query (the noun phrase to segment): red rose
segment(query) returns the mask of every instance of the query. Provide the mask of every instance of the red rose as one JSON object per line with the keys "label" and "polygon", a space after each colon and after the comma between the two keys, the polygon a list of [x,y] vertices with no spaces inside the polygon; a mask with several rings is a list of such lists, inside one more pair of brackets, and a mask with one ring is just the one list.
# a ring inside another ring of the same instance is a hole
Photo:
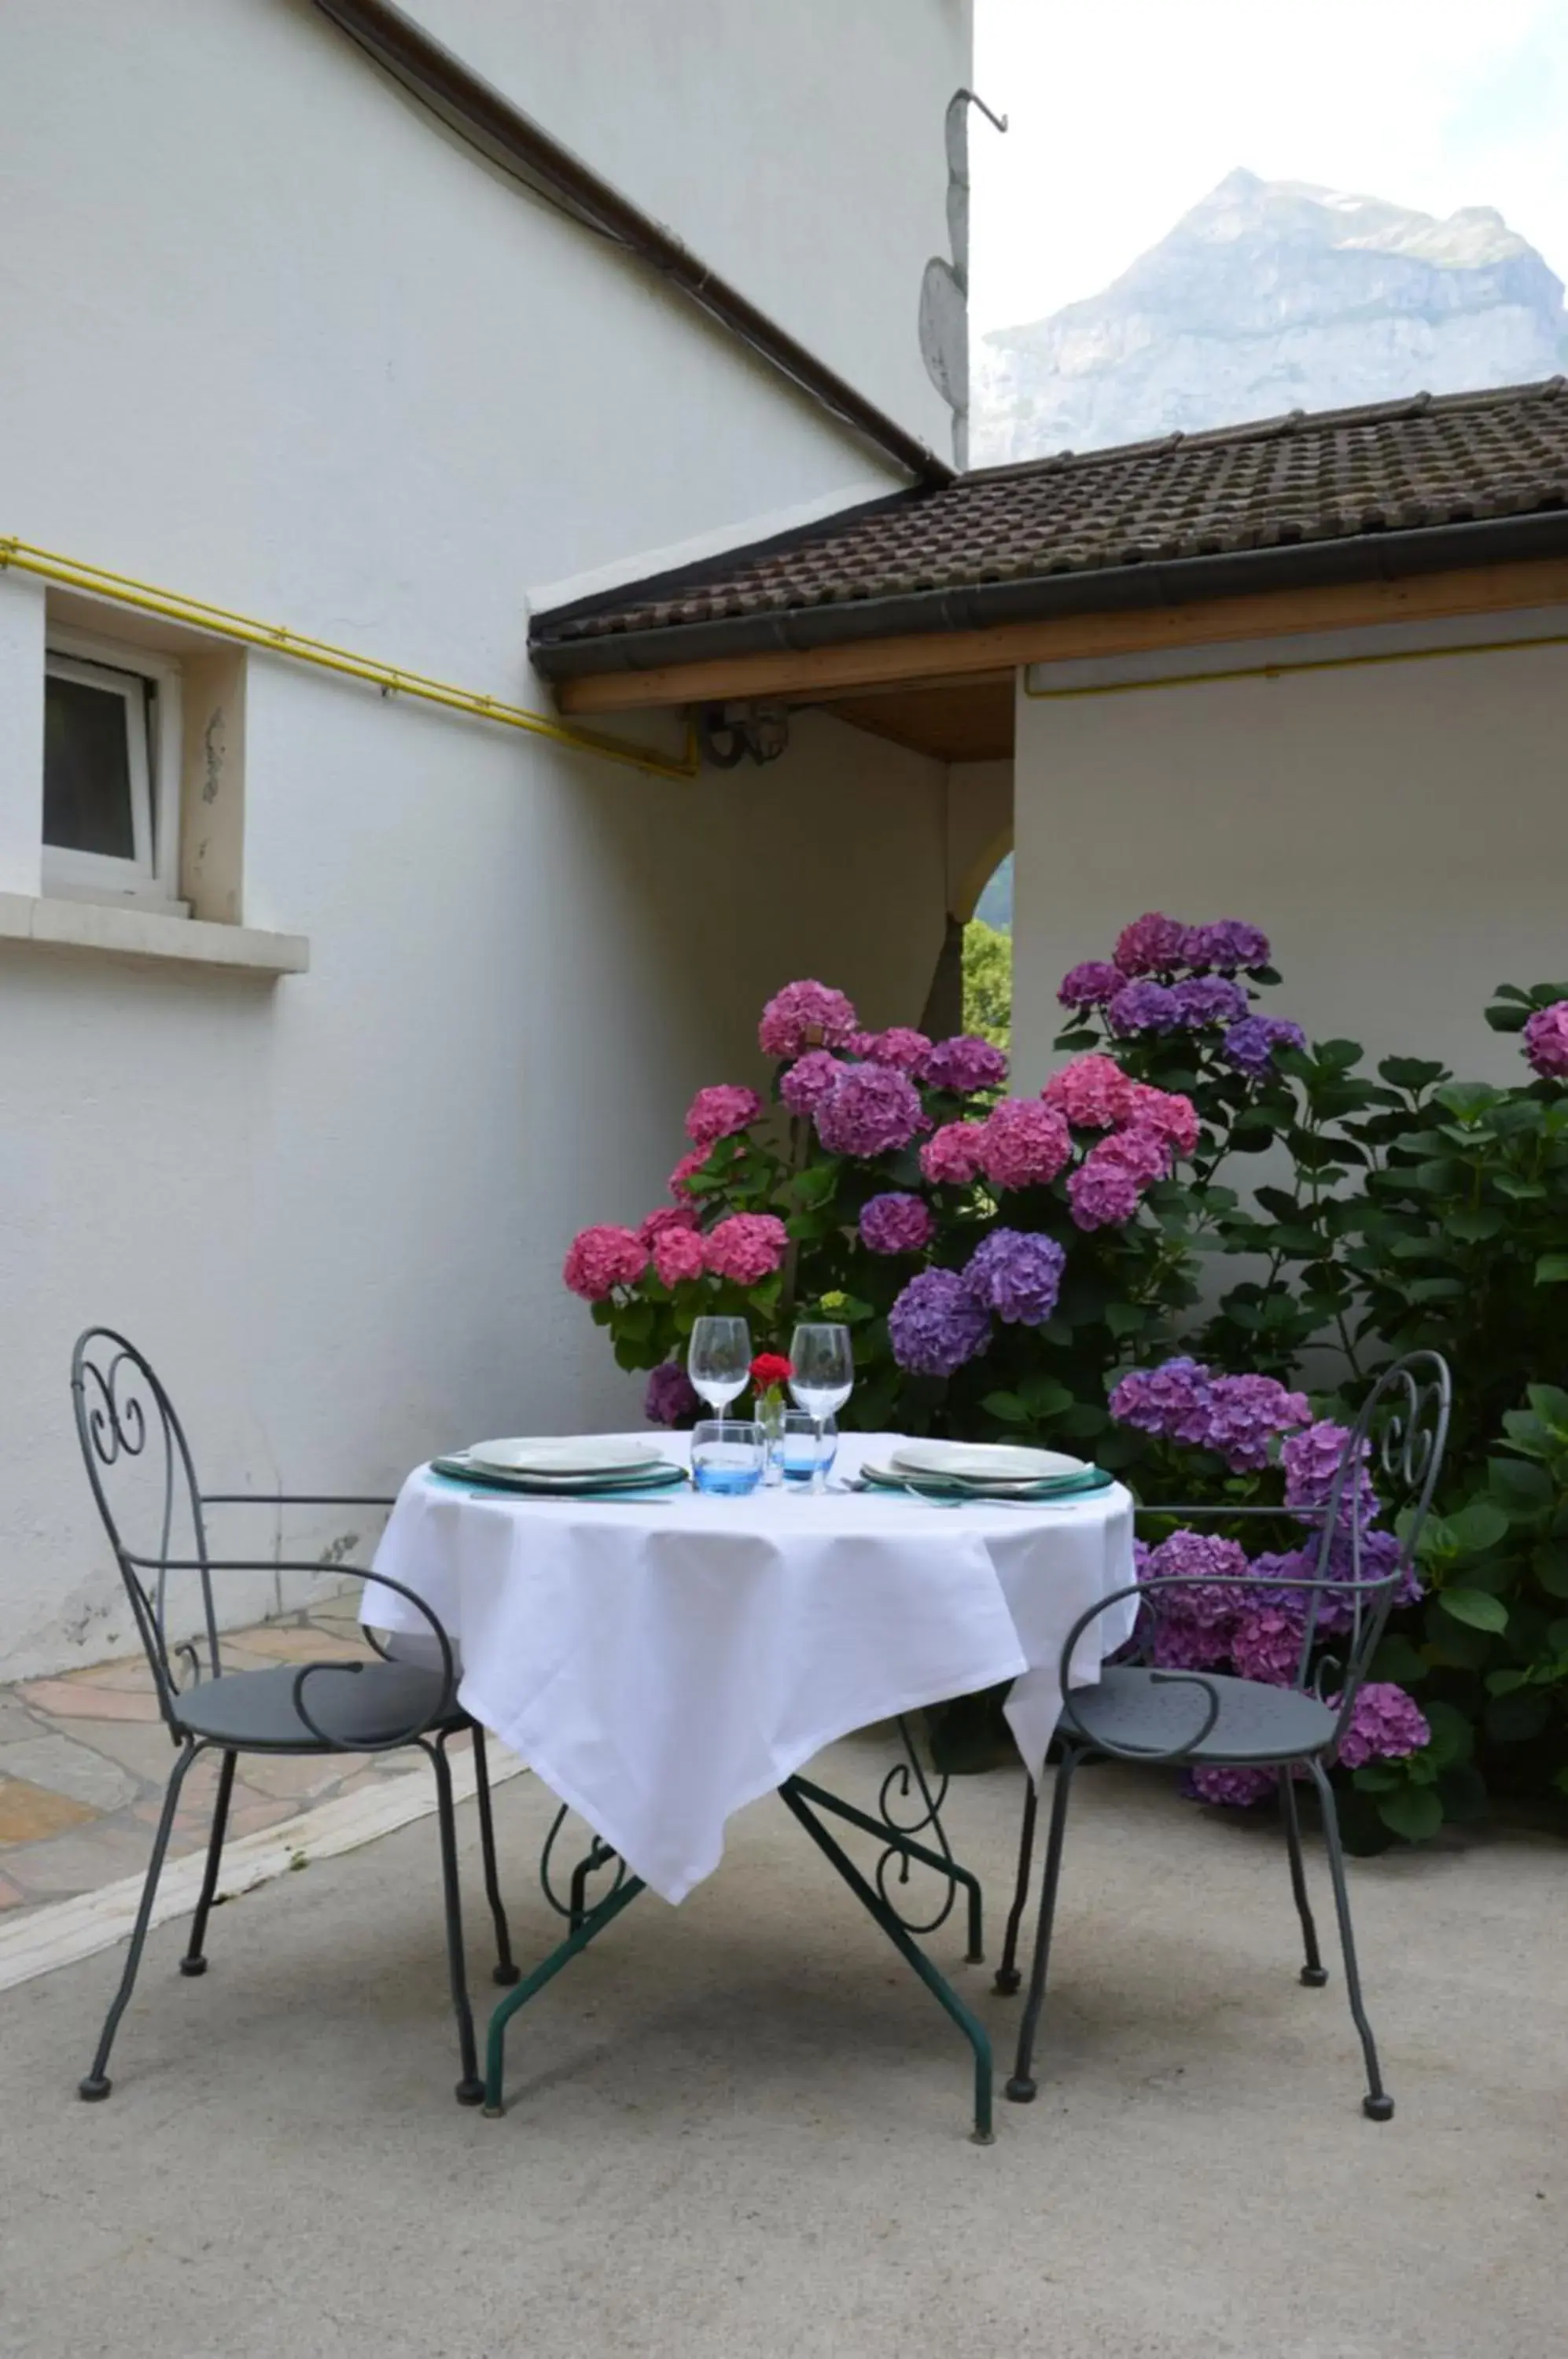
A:
{"label": "red rose", "polygon": [[765,1353],[757,1355],[751,1363],[750,1375],[755,1387],[760,1392],[787,1383],[791,1375],[791,1364],[788,1358],[780,1354]]}

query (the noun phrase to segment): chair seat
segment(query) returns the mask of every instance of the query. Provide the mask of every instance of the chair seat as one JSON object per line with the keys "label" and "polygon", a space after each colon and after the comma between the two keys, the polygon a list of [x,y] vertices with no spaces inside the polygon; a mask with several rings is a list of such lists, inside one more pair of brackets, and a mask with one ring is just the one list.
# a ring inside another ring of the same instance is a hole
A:
{"label": "chair seat", "polygon": [[[343,1745],[368,1748],[413,1731],[452,1731],[466,1724],[466,1714],[454,1702],[441,1713],[442,1680],[440,1673],[408,1662],[376,1662],[355,1667],[327,1664],[313,1669],[303,1693],[307,1708],[319,1727]],[[234,1750],[319,1753],[333,1749],[313,1732],[296,1706],[293,1689],[302,1665],[285,1664],[268,1669],[231,1673],[182,1692],[178,1702],[179,1722],[193,1735]]]}
{"label": "chair seat", "polygon": [[[1312,1694],[1210,1671],[1192,1674],[1159,1673],[1144,1666],[1107,1667],[1097,1685],[1073,1690],[1065,1700],[1062,1722],[1063,1734],[1081,1736],[1091,1747],[1097,1742],[1205,1763],[1272,1763],[1305,1757],[1326,1748],[1338,1715]],[[1193,1681],[1201,1679],[1219,1698],[1218,1716],[1200,1744],[1189,1744],[1209,1710],[1209,1697]]]}

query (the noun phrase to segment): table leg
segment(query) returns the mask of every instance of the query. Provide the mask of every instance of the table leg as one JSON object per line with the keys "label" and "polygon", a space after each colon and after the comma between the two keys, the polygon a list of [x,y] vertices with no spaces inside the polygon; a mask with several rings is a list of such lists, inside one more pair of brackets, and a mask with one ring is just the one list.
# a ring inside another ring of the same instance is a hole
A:
{"label": "table leg", "polygon": [[646,1887],[640,1879],[631,1875],[614,1888],[601,1902],[576,1919],[567,1939],[498,2003],[490,2017],[487,2035],[484,2114],[497,2118],[504,2111],[505,2028],[512,2017],[541,1990],[570,1960],[586,1947]]}
{"label": "table leg", "polygon": [[[993,2068],[991,2046],[985,2028],[920,1949],[881,1890],[867,1879],[816,1817],[812,1805],[885,1839],[889,1827],[804,1779],[793,1777],[779,1789],[783,1801],[843,1879],[969,2041],[975,2059],[974,2143],[987,2146],[995,2141],[992,2123]],[[979,1951],[979,1886],[971,1875],[921,1846],[909,1843],[910,1854],[969,1887],[972,1955]]]}

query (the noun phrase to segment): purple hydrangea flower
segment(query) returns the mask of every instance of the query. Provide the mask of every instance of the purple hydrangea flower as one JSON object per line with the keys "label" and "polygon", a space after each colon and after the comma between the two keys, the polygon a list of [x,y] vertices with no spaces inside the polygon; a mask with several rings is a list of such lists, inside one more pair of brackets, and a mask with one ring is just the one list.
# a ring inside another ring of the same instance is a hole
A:
{"label": "purple hydrangea flower", "polygon": [[920,1251],[931,1240],[936,1226],[930,1208],[920,1196],[904,1192],[887,1192],[870,1199],[861,1212],[858,1226],[860,1240],[870,1251],[883,1255],[898,1255]]}
{"label": "purple hydrangea flower", "polygon": [[1187,929],[1182,951],[1184,962],[1195,969],[1211,969],[1225,974],[1268,965],[1271,949],[1267,936],[1258,928],[1238,919],[1225,919]]}
{"label": "purple hydrangea flower", "polygon": [[1254,1808],[1275,1789],[1277,1773],[1273,1769],[1227,1765],[1192,1767],[1184,1774],[1181,1786],[1188,1798],[1215,1805],[1235,1808]]}
{"label": "purple hydrangea flower", "polygon": [[991,1233],[976,1249],[968,1265],[964,1278],[976,1298],[1006,1322],[1039,1326],[1053,1315],[1066,1257],[1062,1245],[1046,1235],[1001,1228]]}
{"label": "purple hydrangea flower", "polygon": [[[1375,1758],[1399,1758],[1421,1749],[1431,1741],[1430,1724],[1410,1696],[1395,1683],[1379,1681],[1364,1684],[1357,1691],[1348,1723],[1337,1750],[1341,1765],[1354,1769]],[[1329,1697],[1331,1706],[1338,1708],[1340,1697]]]}
{"label": "purple hydrangea flower", "polygon": [[1154,1625],[1153,1658],[1159,1667],[1172,1669],[1202,1669],[1220,1664],[1228,1658],[1238,1615],[1249,1602],[1245,1582],[1249,1565],[1239,1543],[1192,1529],[1180,1529],[1149,1552],[1138,1571],[1142,1581],[1181,1579],[1215,1584],[1156,1590],[1148,1601]]}
{"label": "purple hydrangea flower", "polygon": [[669,1361],[655,1368],[650,1375],[646,1390],[644,1412],[648,1422],[671,1427],[694,1412],[700,1405],[684,1366],[677,1361]]}
{"label": "purple hydrangea flower", "polygon": [[1211,1387],[1209,1415],[1203,1444],[1222,1456],[1233,1473],[1258,1471],[1269,1462],[1271,1438],[1310,1423],[1311,1407],[1304,1394],[1289,1391],[1275,1379],[1258,1373],[1214,1377]]}
{"label": "purple hydrangea flower", "polygon": [[927,1124],[919,1092],[904,1075],[893,1070],[870,1064],[843,1067],[836,1087],[814,1110],[818,1139],[829,1152],[864,1159],[906,1147]]}
{"label": "purple hydrangea flower", "polygon": [[1004,1052],[977,1036],[956,1036],[936,1043],[920,1061],[917,1077],[930,1088],[964,1096],[1001,1086],[1007,1076],[1009,1062]]}
{"label": "purple hydrangea flower", "polygon": [[[1322,1508],[1329,1503],[1351,1435],[1348,1428],[1329,1420],[1321,1420],[1290,1436],[1281,1444],[1280,1462],[1285,1473],[1285,1505],[1293,1508]],[[1364,1440],[1360,1451],[1361,1463],[1339,1494],[1335,1521],[1345,1527],[1354,1520],[1368,1526],[1377,1514],[1377,1503],[1366,1465],[1367,1445]]]}
{"label": "purple hydrangea flower", "polygon": [[1295,1681],[1301,1664],[1303,1638],[1303,1616],[1282,1606],[1264,1603],[1247,1608],[1238,1615],[1231,1641],[1231,1658],[1238,1676],[1272,1685],[1288,1686]]}
{"label": "purple hydrangea flower", "polygon": [[1528,1018],[1523,1030],[1524,1052],[1534,1069],[1543,1078],[1568,1079],[1568,1000],[1562,1000],[1537,1010]]}
{"label": "purple hydrangea flower", "polygon": [[1224,1060],[1250,1079],[1264,1078],[1273,1071],[1275,1049],[1286,1047],[1303,1050],[1307,1044],[1303,1029],[1294,1022],[1254,1015],[1244,1017],[1226,1031],[1220,1051]]}
{"label": "purple hydrangea flower", "polygon": [[791,1114],[810,1114],[832,1094],[846,1069],[844,1063],[825,1049],[809,1050],[780,1075],[779,1096]]}
{"label": "purple hydrangea flower", "polygon": [[1232,1026],[1247,1016],[1249,1004],[1246,993],[1235,983],[1214,973],[1181,982],[1172,988],[1179,1025],[1188,1030],[1200,1030],[1221,1025]]}
{"label": "purple hydrangea flower", "polygon": [[1160,971],[1171,971],[1184,962],[1185,946],[1189,929],[1181,921],[1150,911],[1132,922],[1119,934],[1115,950],[1115,962],[1124,975],[1134,976]]}
{"label": "purple hydrangea flower", "polygon": [[1150,1031],[1166,1031],[1178,1028],[1181,1018],[1176,991],[1151,980],[1127,982],[1110,1003],[1105,1015],[1112,1031],[1124,1036]]}
{"label": "purple hydrangea flower", "polygon": [[1116,1421],[1153,1435],[1201,1447],[1208,1430],[1213,1381],[1207,1369],[1190,1357],[1177,1357],[1152,1370],[1131,1371],[1121,1378],[1109,1399],[1110,1413]]}
{"label": "purple hydrangea flower", "polygon": [[985,1350],[991,1334],[991,1314],[958,1273],[939,1267],[920,1272],[902,1290],[888,1313],[888,1330],[894,1355],[899,1365],[912,1373],[946,1376]]}
{"label": "purple hydrangea flower", "polygon": [[1103,960],[1078,963],[1064,975],[1059,987],[1058,999],[1065,1006],[1082,1009],[1105,1006],[1120,990],[1128,978],[1118,967]]}

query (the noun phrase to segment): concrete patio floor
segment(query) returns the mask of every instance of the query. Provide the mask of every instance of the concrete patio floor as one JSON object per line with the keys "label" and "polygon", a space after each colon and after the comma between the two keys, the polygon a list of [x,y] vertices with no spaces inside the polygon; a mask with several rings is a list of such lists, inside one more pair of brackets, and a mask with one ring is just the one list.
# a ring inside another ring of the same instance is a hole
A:
{"label": "concrete patio floor", "polygon": [[[1399,2113],[1388,2126],[1362,2119],[1357,2059],[1338,1973],[1323,1992],[1296,1984],[1296,1924],[1275,1833],[1187,1807],[1153,1778],[1105,1767],[1080,1781],[1040,2102],[1000,2107],[996,2147],[967,2143],[967,2049],[775,1801],[735,1821],[724,1865],[678,1911],[645,1897],[514,2024],[504,2120],[456,2106],[431,1821],[263,1886],[214,1916],[204,1979],[178,1977],[179,1925],[156,1931],[114,2059],[112,2100],[89,2108],[73,2094],[117,1969],[117,1951],[45,1975],[0,1998],[0,2350],[163,2359],[971,2359],[1015,2353],[1098,2359],[1547,2359],[1563,2347],[1568,2001],[1561,1848],[1508,1840],[1354,1866],[1367,1990]],[[520,1955],[539,1957],[558,1932],[533,1879],[550,1798],[526,1777],[497,1794],[498,1830]],[[1019,1780],[999,1772],[955,1787],[949,1827],[988,1886],[994,1957]],[[930,1947],[994,2027],[1003,2065],[1017,2004],[995,1999],[950,1922]],[[839,1745],[816,1774],[865,1801],[890,1756],[880,1734]],[[475,1996],[490,2004],[470,1808],[463,1811]]]}

